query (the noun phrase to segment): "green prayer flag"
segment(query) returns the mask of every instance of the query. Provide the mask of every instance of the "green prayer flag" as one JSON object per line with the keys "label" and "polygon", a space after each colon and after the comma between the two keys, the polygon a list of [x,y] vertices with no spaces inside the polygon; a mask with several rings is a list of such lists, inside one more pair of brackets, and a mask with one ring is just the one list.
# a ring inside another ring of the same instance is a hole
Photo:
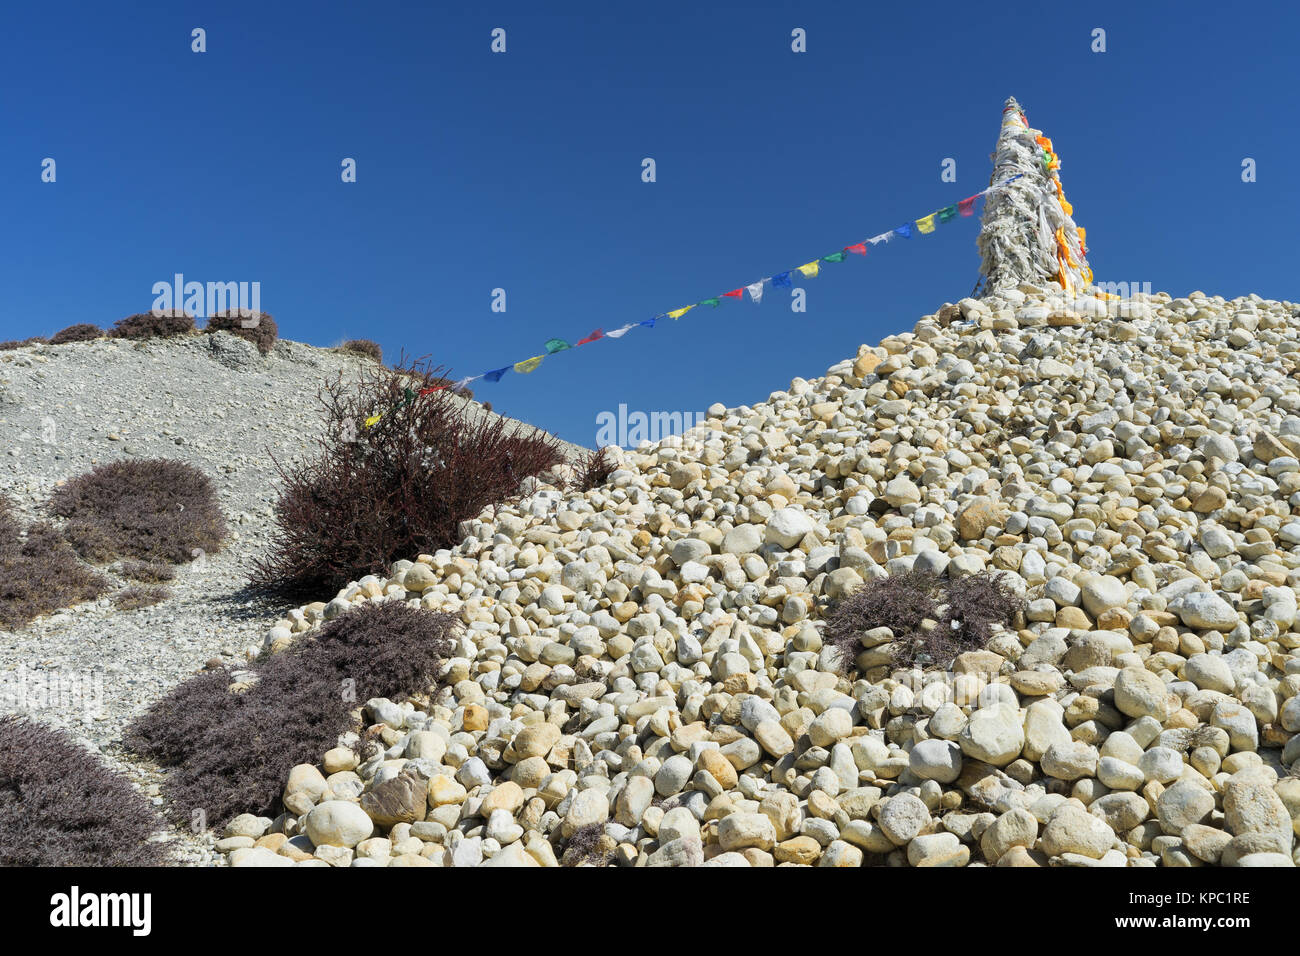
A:
{"label": "green prayer flag", "polygon": [[939,222],[947,222],[956,217],[958,212],[956,205],[951,205],[938,210],[937,217]]}
{"label": "green prayer flag", "polygon": [[545,346],[547,354],[552,354],[572,348],[565,340],[559,338],[554,338],[545,342]]}
{"label": "green prayer flag", "polygon": [[822,257],[823,261],[834,262],[838,263],[844,261],[845,257],[845,253],[842,251],[836,252],[826,256]]}
{"label": "green prayer flag", "polygon": [[709,305],[716,308],[720,303],[720,297],[714,297],[699,301],[698,305]]}

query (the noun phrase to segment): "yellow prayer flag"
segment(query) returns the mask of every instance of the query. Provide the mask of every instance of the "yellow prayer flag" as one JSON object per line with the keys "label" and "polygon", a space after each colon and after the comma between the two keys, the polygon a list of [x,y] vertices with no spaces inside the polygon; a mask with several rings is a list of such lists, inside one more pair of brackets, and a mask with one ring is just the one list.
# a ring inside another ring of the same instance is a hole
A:
{"label": "yellow prayer flag", "polygon": [[524,374],[530,373],[534,370],[542,363],[544,356],[539,355],[519,362],[514,365],[514,369],[517,373]]}
{"label": "yellow prayer flag", "polygon": [[1086,248],[1086,229],[1083,227],[1075,227],[1079,238],[1081,248]]}
{"label": "yellow prayer flag", "polygon": [[915,221],[919,231],[923,234],[927,234],[932,233],[935,229],[935,212],[925,217]]}
{"label": "yellow prayer flag", "polygon": [[691,305],[666,313],[669,317],[675,320],[678,319],[692,309],[695,305]]}
{"label": "yellow prayer flag", "polygon": [[798,270],[806,277],[816,277],[819,273],[819,262],[815,260],[799,267]]}
{"label": "yellow prayer flag", "polygon": [[364,423],[365,427],[369,428],[382,419],[382,415],[375,415],[366,419]]}

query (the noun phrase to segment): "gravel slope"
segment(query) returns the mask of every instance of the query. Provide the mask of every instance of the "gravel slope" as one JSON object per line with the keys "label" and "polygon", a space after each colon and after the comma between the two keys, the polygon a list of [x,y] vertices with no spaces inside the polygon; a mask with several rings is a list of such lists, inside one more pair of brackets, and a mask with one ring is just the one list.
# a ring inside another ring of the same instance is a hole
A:
{"label": "gravel slope", "polygon": [[[16,710],[12,690],[26,673],[29,692],[52,676],[83,681],[90,689],[91,709],[58,699],[43,706],[29,699],[25,710],[34,718],[66,728],[156,795],[157,773],[122,753],[116,744],[127,722],[214,657],[243,659],[243,649],[256,644],[286,608],[243,592],[247,567],[267,546],[279,478],[267,450],[286,463],[310,449],[321,428],[316,395],[320,382],[337,374],[356,375],[368,359],[281,340],[266,357],[237,337],[220,333],[139,343],[113,340],[27,348],[0,354],[0,489],[10,494],[25,521],[43,517],[42,507],[57,482],[85,472],[96,464],[126,457],[168,457],[193,463],[213,480],[232,535],[223,551],[177,569],[171,598],[154,607],[124,612],[113,608],[110,595],[38,620],[16,633],[0,631],[0,711]],[[185,856],[196,862],[214,859],[207,836],[200,841],[184,838]]]}

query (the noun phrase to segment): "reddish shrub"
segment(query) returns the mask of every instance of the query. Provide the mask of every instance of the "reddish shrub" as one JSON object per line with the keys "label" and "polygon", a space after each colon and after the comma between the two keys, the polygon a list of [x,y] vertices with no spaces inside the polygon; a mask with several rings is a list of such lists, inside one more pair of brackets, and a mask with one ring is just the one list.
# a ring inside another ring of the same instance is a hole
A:
{"label": "reddish shrub", "polygon": [[345,583],[369,573],[381,573],[394,561],[458,544],[458,523],[516,495],[524,478],[537,475],[563,460],[558,440],[504,419],[471,418],[447,390],[426,391],[440,377],[420,362],[402,369],[366,369],[359,383],[345,384],[340,376],[320,391],[327,429],[314,459],[280,470],[284,489],[275,506],[276,533],[266,557],[255,562],[254,582],[269,589],[307,597],[332,592]]}
{"label": "reddish shrub", "polygon": [[605,447],[582,455],[574,466],[575,472],[572,484],[578,489],[585,492],[604,485],[617,466]]}
{"label": "reddish shrub", "polygon": [[119,563],[119,573],[123,576],[138,581],[149,583],[158,583],[174,579],[175,572],[172,566],[164,563],[125,559]]}
{"label": "reddish shrub", "polygon": [[117,321],[110,333],[111,337],[133,340],[142,340],[171,337],[188,334],[196,329],[193,317],[182,311],[172,310],[156,314],[151,312],[132,315]]}
{"label": "reddish shrub", "polygon": [[382,350],[380,345],[370,340],[350,340],[340,345],[340,350],[357,354],[367,357],[378,363],[382,363]]}
{"label": "reddish shrub", "polygon": [[227,531],[211,482],[200,470],[184,462],[167,459],[128,459],[101,465],[56,489],[49,502],[52,512],[67,519],[63,533],[86,559],[98,563],[122,557],[178,563],[190,561],[198,550],[213,552],[220,547]]}
{"label": "reddish shrub", "polygon": [[62,329],[49,339],[49,343],[54,345],[98,339],[104,335],[103,331],[93,324],[81,323]]}
{"label": "reddish shrub", "polygon": [[117,593],[112,599],[114,606],[121,610],[134,610],[153,606],[171,597],[171,590],[165,587],[157,586],[144,587],[140,586],[130,586]]}
{"label": "reddish shrub", "polygon": [[270,314],[259,312],[242,318],[237,311],[229,311],[209,317],[203,331],[209,333],[220,331],[229,332],[254,343],[263,355],[268,354],[278,337],[278,327]]}
{"label": "reddish shrub", "polygon": [[38,344],[46,344],[49,340],[41,335],[22,340],[13,340],[0,342],[0,351],[4,351],[13,350]]}
{"label": "reddish shrub", "polygon": [[981,648],[989,641],[995,624],[1010,626],[1024,609],[1024,600],[1003,581],[1001,574],[981,573],[950,580],[923,571],[911,571],[870,580],[839,602],[827,616],[822,640],[837,650],[840,669],[850,671],[861,648],[860,635],[875,627],[886,626],[894,633],[893,657],[900,666],[930,665],[947,666],[960,653]]}
{"label": "reddish shrub", "polygon": [[121,775],[110,770],[63,731],[12,715],[0,718],[0,867],[108,866],[155,866],[167,862],[164,847],[150,839],[162,826],[146,799]]}
{"label": "reddish shrub", "polygon": [[128,747],[171,769],[164,786],[170,800],[168,812],[176,821],[190,821],[200,809],[209,824],[218,824],[243,811],[273,816],[281,810],[281,795],[290,770],[299,763],[316,764],[343,732],[360,729],[353,711],[373,696],[399,700],[431,689],[443,660],[452,653],[459,624],[454,615],[413,608],[399,602],[369,603],[339,616],[254,668],[255,679],[244,692],[231,692],[232,673],[225,669],[206,671],[180,685],[128,728],[124,740]]}
{"label": "reddish shrub", "polygon": [[96,598],[108,588],[108,582],[100,575],[83,565],[74,551],[52,525],[43,522],[32,525],[23,540],[19,524],[11,513],[8,500],[0,495],[0,628],[15,630],[41,615]]}

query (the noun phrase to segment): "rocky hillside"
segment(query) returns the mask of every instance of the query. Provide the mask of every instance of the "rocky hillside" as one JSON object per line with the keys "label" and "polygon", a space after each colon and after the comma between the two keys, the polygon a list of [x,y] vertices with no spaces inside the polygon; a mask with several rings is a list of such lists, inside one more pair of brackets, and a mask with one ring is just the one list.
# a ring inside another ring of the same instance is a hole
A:
{"label": "rocky hillside", "polygon": [[[279,479],[271,454],[287,465],[311,449],[323,426],[316,394],[324,378],[354,376],[369,360],[347,353],[281,340],[264,356],[244,338],[218,333],[138,342],[110,339],[56,346],[41,345],[0,352],[0,490],[8,493],[25,521],[47,517],[43,507],[57,483],[88,471],[93,465],[125,457],[167,457],[192,463],[212,479],[232,533],[224,549],[177,569],[168,601],[132,612],[115,609],[109,596],[39,619],[16,633],[0,632],[0,690],[12,690],[22,673],[88,681],[103,692],[91,714],[81,707],[46,706],[29,713],[40,720],[66,727],[116,765],[139,775],[141,767],[123,763],[115,745],[126,722],[212,658],[241,662],[284,608],[242,592],[251,561],[267,548]],[[110,567],[106,571],[116,585],[128,583]],[[471,414],[493,414],[467,402]]]}
{"label": "rocky hillside", "polygon": [[[1205,296],[1055,299],[1025,284],[943,309],[809,381],[797,379],[756,406],[709,409],[710,420],[680,441],[627,452],[606,485],[579,495],[544,488],[519,505],[467,523],[457,549],[418,556],[284,615],[263,633],[271,654],[359,602],[401,600],[457,613],[465,631],[431,700],[366,702],[367,740],[358,758],[351,735],[285,780],[286,813],[274,821],[246,814],[230,823],[219,846],[235,866],[252,865],[723,865],[1293,866],[1300,816],[1300,641],[1296,589],[1300,579],[1300,308],[1293,303]],[[902,636],[864,620],[852,663],[822,643],[826,614],[855,589],[912,569],[952,581],[996,571],[1024,598],[1024,610],[978,649],[910,671],[894,666]]]}

